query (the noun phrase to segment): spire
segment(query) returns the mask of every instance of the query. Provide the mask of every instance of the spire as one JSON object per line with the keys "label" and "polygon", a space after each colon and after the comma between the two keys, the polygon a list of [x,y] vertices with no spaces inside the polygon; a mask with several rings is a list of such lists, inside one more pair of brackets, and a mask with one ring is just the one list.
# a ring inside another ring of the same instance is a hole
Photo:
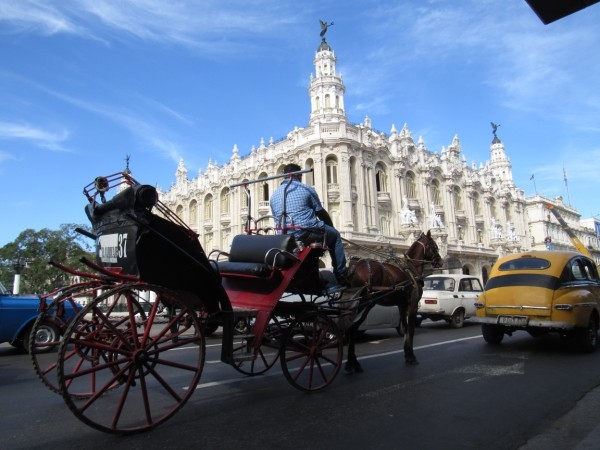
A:
{"label": "spire", "polygon": [[461,152],[461,147],[459,139],[457,134],[455,134],[451,144],[447,149],[448,157],[458,160],[459,156]]}
{"label": "spire", "polygon": [[311,111],[309,123],[312,125],[325,122],[347,122],[347,118],[344,110],[344,98],[345,88],[341,76],[336,75],[336,58],[334,52],[325,39],[325,34],[329,26],[333,25],[333,21],[329,24],[321,20],[321,42],[318,48],[313,62],[315,69],[315,76],[311,76],[310,80],[309,95],[311,99]]}
{"label": "spire", "polygon": [[183,158],[181,158],[177,169],[176,174],[177,183],[180,184],[187,182],[187,170],[184,164]]}
{"label": "spire", "polygon": [[494,175],[504,182],[508,183],[512,183],[512,166],[510,161],[506,154],[504,145],[500,139],[496,136],[497,128],[500,126],[492,122],[493,133],[494,137],[490,146],[491,158],[490,167]]}

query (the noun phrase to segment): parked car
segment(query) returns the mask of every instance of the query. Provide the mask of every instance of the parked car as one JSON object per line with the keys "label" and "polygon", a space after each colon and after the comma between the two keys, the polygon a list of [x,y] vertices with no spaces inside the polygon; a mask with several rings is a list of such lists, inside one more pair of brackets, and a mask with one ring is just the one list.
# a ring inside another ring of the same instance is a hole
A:
{"label": "parked car", "polygon": [[594,351],[597,346],[599,320],[600,316],[600,281],[597,267],[593,260],[578,252],[562,251],[537,251],[533,252],[513,254],[501,258],[493,265],[484,293],[479,297],[475,321],[482,323],[482,333],[485,341],[491,344],[499,344],[505,335],[509,335],[518,330],[528,331],[533,337],[554,331],[564,337],[573,337],[580,348],[588,353]]}
{"label": "parked car", "polygon": [[394,328],[400,334],[402,335],[400,323],[400,315],[398,307],[392,306],[387,306],[375,305],[359,328],[359,331],[375,330],[377,329]]}
{"label": "parked car", "polygon": [[475,315],[475,303],[478,297],[483,291],[482,284],[478,278],[470,275],[456,274],[438,274],[428,276],[424,280],[423,294],[419,303],[417,324],[426,319],[435,321],[444,320],[453,328],[459,328],[463,326],[465,320]]}
{"label": "parked car", "polygon": [[[40,298],[34,295],[12,295],[0,282],[0,343],[7,342],[17,348],[24,350],[28,349],[29,345],[30,334],[35,321],[39,314]],[[37,341],[41,344],[47,342],[58,341],[62,331],[58,321],[49,316],[47,321],[39,327],[36,336]],[[77,312],[69,302],[65,302],[64,321],[70,320]],[[81,308],[76,306],[77,310]]]}

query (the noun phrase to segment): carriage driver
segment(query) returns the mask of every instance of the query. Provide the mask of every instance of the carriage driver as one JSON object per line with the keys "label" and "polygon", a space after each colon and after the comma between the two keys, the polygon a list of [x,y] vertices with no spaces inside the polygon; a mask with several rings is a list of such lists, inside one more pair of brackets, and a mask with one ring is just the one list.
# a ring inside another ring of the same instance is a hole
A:
{"label": "carriage driver", "polygon": [[[284,181],[273,193],[270,199],[270,205],[278,227],[282,224],[280,222],[283,215],[284,201],[283,197],[285,192],[285,208],[286,217],[291,217],[295,226],[325,231],[325,243],[329,249],[334,274],[339,286],[328,287],[329,292],[340,289],[346,284],[347,278],[346,258],[339,231],[335,228],[327,211],[323,208],[317,193],[313,187],[301,182],[301,174],[294,174]],[[304,241],[308,239],[316,241],[324,239],[321,231],[312,232],[304,230],[297,230],[292,232],[297,240]],[[284,174],[301,171],[301,167],[296,164],[287,164],[284,168]]]}

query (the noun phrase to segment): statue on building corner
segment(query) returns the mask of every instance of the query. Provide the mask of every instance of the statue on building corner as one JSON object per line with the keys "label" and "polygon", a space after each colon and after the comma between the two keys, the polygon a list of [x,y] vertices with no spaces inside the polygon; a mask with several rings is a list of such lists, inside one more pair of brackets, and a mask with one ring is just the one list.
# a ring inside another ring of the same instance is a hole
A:
{"label": "statue on building corner", "polygon": [[410,224],[411,211],[410,210],[408,206],[408,198],[405,194],[402,199],[403,205],[403,206],[401,210],[401,224],[406,225]]}
{"label": "statue on building corner", "polygon": [[493,239],[502,239],[502,226],[499,224],[497,224],[495,218],[491,218],[491,225],[490,229],[491,235]]}
{"label": "statue on building corner", "polygon": [[432,201],[430,205],[431,211],[430,228],[436,228],[440,229],[444,228],[444,225],[439,214],[436,213],[435,205]]}

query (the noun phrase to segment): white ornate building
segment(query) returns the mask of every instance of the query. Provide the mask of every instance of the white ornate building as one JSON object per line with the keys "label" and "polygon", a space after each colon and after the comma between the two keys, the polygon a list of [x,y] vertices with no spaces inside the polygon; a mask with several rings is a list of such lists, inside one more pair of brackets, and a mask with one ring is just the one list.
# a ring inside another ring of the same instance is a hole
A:
{"label": "white ornate building", "polygon": [[283,166],[292,162],[312,171],[302,179],[314,187],[343,237],[361,247],[347,246],[346,255],[364,255],[366,248],[401,255],[423,231],[431,230],[450,269],[480,276],[485,283],[490,266],[500,254],[532,249],[539,239],[532,237],[524,194],[513,182],[511,164],[501,140],[494,134],[490,147],[490,159],[478,166],[468,166],[457,135],[440,153],[429,152],[421,136],[415,142],[406,124],[399,130],[392,124],[389,135],[375,130],[367,116],[362,124],[349,124],[346,114],[344,99],[345,88],[342,77],[336,73],[336,56],[323,36],[313,61],[315,72],[309,79],[310,114],[307,127],[292,129],[284,140],[264,142],[242,157],[235,145],[229,162],[220,166],[210,161],[205,171],[190,180],[183,159],[178,165],[175,182],[167,192],[159,191],[160,198],[200,235],[201,243],[207,253],[214,249],[228,250],[233,235],[243,232],[249,214],[254,219],[270,214],[269,197],[281,180],[271,179],[247,185],[251,193],[250,207],[243,189],[232,185],[282,174]]}

